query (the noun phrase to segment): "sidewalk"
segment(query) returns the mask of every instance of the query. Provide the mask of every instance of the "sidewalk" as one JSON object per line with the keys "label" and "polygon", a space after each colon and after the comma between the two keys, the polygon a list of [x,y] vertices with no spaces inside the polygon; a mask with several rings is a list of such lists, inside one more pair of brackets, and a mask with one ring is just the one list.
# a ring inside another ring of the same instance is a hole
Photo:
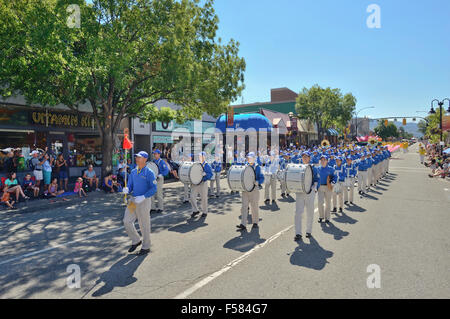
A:
{"label": "sidewalk", "polygon": [[[10,210],[3,204],[0,209],[0,214],[15,214],[30,213],[38,211],[59,208],[65,208],[77,205],[81,206],[86,204],[93,205],[102,205],[107,204],[124,205],[124,197],[123,193],[107,194],[102,190],[89,192],[87,197],[79,197],[77,194],[63,197],[51,198],[55,202],[51,203],[49,199],[33,199],[25,201],[21,198],[20,202],[15,204],[16,209]],[[188,205],[183,205],[181,199],[180,195],[183,191],[183,184],[177,180],[172,179],[170,180],[166,180],[164,186],[164,210],[175,210],[180,207],[180,204],[187,207],[191,207]],[[221,178],[222,192],[224,192],[227,184],[226,178],[223,174]],[[69,199],[65,202],[63,198]]]}

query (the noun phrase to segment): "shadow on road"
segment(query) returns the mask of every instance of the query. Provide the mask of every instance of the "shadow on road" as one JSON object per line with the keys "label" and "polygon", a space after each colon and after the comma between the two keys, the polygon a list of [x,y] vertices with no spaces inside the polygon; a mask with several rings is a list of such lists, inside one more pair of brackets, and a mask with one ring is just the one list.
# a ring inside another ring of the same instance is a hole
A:
{"label": "shadow on road", "polygon": [[135,272],[139,266],[144,260],[146,256],[139,256],[135,255],[129,255],[121,259],[111,266],[111,268],[105,273],[101,274],[94,287],[103,282],[105,284],[97,290],[91,295],[94,297],[99,297],[111,292],[115,287],[125,287],[130,285],[136,282],[138,280],[134,276]]}
{"label": "shadow on road", "polygon": [[351,205],[353,206],[349,206],[346,208],[348,211],[355,212],[365,212],[366,210],[366,209],[362,207],[355,204]]}
{"label": "shadow on road", "polygon": [[349,235],[349,232],[345,231],[343,231],[337,227],[330,221],[329,223],[321,223],[321,227],[324,232],[329,234],[333,235],[335,240],[340,240],[344,237]]}
{"label": "shadow on road", "polygon": [[249,232],[245,231],[241,232],[240,231],[238,236],[230,240],[223,245],[224,248],[236,250],[242,252],[246,252],[250,250],[261,243],[265,242],[265,239],[260,238],[259,229],[255,229],[251,228],[253,229]]}
{"label": "shadow on road", "polygon": [[323,249],[315,239],[311,236],[309,245],[302,241],[300,241],[294,251],[290,257],[290,264],[308,268],[318,270],[322,270],[328,262],[327,259],[333,257],[333,252]]}
{"label": "shadow on road", "polygon": [[357,220],[351,217],[344,213],[340,213],[332,220],[334,221],[345,224],[354,224],[358,222]]}
{"label": "shadow on road", "polygon": [[194,231],[200,228],[205,227],[209,224],[205,223],[205,218],[198,218],[200,219],[195,219],[189,218],[185,223],[174,226],[168,229],[168,231],[176,232],[181,233],[187,233],[193,231]]}

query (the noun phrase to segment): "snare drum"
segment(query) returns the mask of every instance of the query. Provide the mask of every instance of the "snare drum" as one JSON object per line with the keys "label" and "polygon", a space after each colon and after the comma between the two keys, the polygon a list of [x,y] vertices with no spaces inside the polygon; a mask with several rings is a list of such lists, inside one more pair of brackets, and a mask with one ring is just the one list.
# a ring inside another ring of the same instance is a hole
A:
{"label": "snare drum", "polygon": [[342,193],[343,189],[342,184],[342,182],[338,182],[334,185],[333,190],[333,192],[337,194],[338,194]]}
{"label": "snare drum", "polygon": [[197,162],[184,162],[180,167],[178,173],[178,174],[180,181],[186,184],[198,185],[202,182],[204,169],[201,164]]}
{"label": "snare drum", "polygon": [[344,187],[352,187],[354,183],[353,178],[349,177],[347,178],[345,178],[345,180],[343,184]]}
{"label": "snare drum", "polygon": [[313,170],[310,165],[300,164],[288,164],[285,173],[285,177],[284,177],[286,185],[288,192],[293,193],[301,193],[310,194],[312,190],[313,180]]}
{"label": "snare drum", "polygon": [[228,185],[232,191],[239,191],[252,192],[255,187],[256,175],[255,171],[253,167],[248,165],[242,166],[232,165],[228,171],[227,175]]}
{"label": "snare drum", "polygon": [[155,175],[155,178],[158,178],[159,172],[159,168],[157,164],[152,161],[148,162],[146,166],[151,170],[152,170]]}
{"label": "snare drum", "polygon": [[286,171],[284,170],[278,170],[276,174],[277,178],[279,182],[283,182],[285,181],[285,177]]}

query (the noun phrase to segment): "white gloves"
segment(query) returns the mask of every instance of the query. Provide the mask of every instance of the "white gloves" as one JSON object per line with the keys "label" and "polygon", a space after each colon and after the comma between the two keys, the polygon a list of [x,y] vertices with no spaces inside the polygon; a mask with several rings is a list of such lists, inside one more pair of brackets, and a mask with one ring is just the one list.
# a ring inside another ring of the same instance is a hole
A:
{"label": "white gloves", "polygon": [[204,172],[203,171],[202,176],[206,176],[206,173]]}
{"label": "white gloves", "polygon": [[259,185],[259,182],[257,181],[255,181],[254,185],[257,186]]}
{"label": "white gloves", "polygon": [[134,202],[137,204],[138,204],[144,201],[145,200],[145,196],[143,195],[139,195],[141,196],[137,196],[134,198]]}
{"label": "white gloves", "polygon": [[129,192],[129,191],[128,187],[124,187],[122,191],[124,194],[128,194]]}

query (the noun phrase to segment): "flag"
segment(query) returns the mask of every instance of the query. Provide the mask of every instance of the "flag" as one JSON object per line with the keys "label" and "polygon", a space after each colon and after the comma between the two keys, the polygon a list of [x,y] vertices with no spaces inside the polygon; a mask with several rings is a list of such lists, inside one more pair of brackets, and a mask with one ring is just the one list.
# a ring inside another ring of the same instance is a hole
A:
{"label": "flag", "polygon": [[132,143],[128,138],[128,134],[124,134],[123,147],[123,149],[128,150],[132,148]]}

